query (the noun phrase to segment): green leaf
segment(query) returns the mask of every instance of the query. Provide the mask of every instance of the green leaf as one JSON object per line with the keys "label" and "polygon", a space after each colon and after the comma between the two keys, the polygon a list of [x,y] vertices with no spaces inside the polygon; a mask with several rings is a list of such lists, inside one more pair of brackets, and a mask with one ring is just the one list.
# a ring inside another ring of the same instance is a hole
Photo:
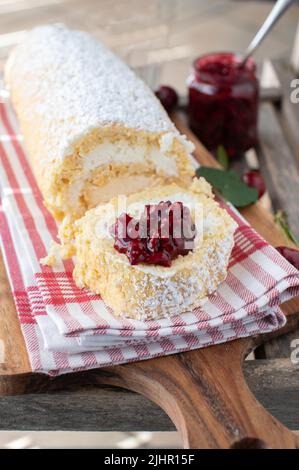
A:
{"label": "green leaf", "polygon": [[280,226],[284,233],[287,240],[291,240],[298,248],[299,246],[299,241],[291,229],[288,223],[286,211],[278,210],[274,217],[275,222]]}
{"label": "green leaf", "polygon": [[218,161],[225,171],[226,170],[227,170],[229,166],[229,158],[227,153],[223,145],[219,145],[217,148],[216,152],[216,156]]}
{"label": "green leaf", "polygon": [[254,188],[249,187],[246,183],[242,181],[234,170],[230,170],[226,171],[219,169],[201,166],[196,172],[197,176],[202,176],[215,188],[219,191],[222,196],[237,207],[244,207],[257,201],[258,197],[258,191]]}

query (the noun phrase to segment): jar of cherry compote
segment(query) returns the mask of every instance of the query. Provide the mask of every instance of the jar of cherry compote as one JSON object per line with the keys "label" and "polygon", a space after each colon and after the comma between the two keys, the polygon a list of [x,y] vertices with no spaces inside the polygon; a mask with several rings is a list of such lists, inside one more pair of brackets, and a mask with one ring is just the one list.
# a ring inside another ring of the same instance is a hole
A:
{"label": "jar of cherry compote", "polygon": [[208,149],[215,152],[219,145],[223,146],[230,157],[238,156],[253,146],[257,143],[258,83],[255,64],[252,59],[247,60],[245,66],[240,66],[241,58],[232,53],[215,53],[202,56],[196,59],[193,64],[193,69],[188,79],[189,97],[189,122],[192,129]]}

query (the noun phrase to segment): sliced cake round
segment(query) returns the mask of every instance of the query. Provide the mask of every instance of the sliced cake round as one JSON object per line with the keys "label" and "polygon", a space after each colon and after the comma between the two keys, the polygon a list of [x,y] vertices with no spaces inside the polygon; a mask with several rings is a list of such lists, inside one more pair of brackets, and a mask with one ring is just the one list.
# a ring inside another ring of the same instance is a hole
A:
{"label": "sliced cake round", "polygon": [[[188,190],[175,184],[138,193],[125,198],[121,197],[112,199],[109,203],[90,210],[74,224],[74,240],[76,255],[74,278],[79,287],[86,287],[100,295],[116,315],[143,320],[160,318],[183,313],[201,305],[209,294],[215,291],[221,282],[225,279],[230,255],[234,242],[234,231],[237,225],[227,212],[214,200],[210,185],[203,178],[194,181]],[[154,229],[149,231],[149,214],[158,214],[158,218],[153,221]],[[165,213],[170,221],[167,227]],[[182,233],[173,233],[179,227]],[[162,233],[166,226],[169,233]]]}

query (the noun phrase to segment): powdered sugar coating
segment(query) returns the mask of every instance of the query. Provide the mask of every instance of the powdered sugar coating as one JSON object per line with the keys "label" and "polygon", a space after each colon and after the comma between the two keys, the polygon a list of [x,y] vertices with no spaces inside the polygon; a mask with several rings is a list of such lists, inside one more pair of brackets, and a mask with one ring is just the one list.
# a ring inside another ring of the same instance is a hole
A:
{"label": "powdered sugar coating", "polygon": [[[62,158],[70,152],[72,143],[93,129],[112,124],[119,124],[132,129],[138,129],[153,133],[173,132],[178,133],[157,98],[141,79],[137,77],[133,71],[112,52],[90,35],[84,32],[70,30],[62,26],[51,25],[34,28],[21,44],[17,46],[7,66],[6,77],[8,85],[19,91],[21,99],[29,103],[39,102],[38,107],[29,106],[24,112],[28,113],[27,122],[36,118],[36,112],[43,125],[43,140],[48,158]],[[47,135],[55,136],[55,142],[48,143]]]}
{"label": "powdered sugar coating", "polygon": [[[178,272],[176,276],[168,277],[152,276],[147,276],[143,278],[132,276],[132,282],[134,283],[136,294],[136,302],[134,314],[134,318],[143,321],[151,319],[156,320],[164,317],[168,317],[185,313],[201,306],[207,301],[209,295],[213,294],[219,286],[220,283],[224,281],[227,275],[227,267],[229,258],[233,245],[233,229],[224,239],[207,248],[199,263],[195,263],[186,277],[183,272]],[[132,318],[132,313],[129,314],[124,311],[122,317]],[[150,282],[152,289],[151,295],[148,294],[148,287]]]}

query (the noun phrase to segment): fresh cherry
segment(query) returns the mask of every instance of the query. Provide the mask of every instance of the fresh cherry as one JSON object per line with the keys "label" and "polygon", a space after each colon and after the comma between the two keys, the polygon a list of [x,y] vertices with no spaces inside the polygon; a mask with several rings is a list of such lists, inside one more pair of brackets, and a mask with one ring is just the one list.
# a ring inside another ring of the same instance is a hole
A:
{"label": "fresh cherry", "polygon": [[139,220],[135,219],[128,214],[124,213],[119,216],[109,230],[114,239],[114,247],[117,251],[126,255],[132,265],[142,263],[158,265],[166,267],[170,267],[173,260],[180,255],[185,256],[193,249],[196,232],[195,226],[192,220],[190,210],[180,202],[162,201],[154,205],[146,205],[141,215]]}
{"label": "fresh cherry", "polygon": [[276,250],[285,258],[297,269],[299,270],[299,250],[296,249],[283,246],[278,246],[280,247],[276,247]]}
{"label": "fresh cherry", "polygon": [[176,92],[173,88],[170,87],[165,85],[161,85],[155,92],[156,95],[165,109],[168,113],[174,110],[178,102],[178,96]]}
{"label": "fresh cherry", "polygon": [[257,189],[259,198],[265,193],[266,189],[265,181],[264,180],[260,172],[256,170],[252,170],[243,174],[242,178],[245,183],[249,186]]}

